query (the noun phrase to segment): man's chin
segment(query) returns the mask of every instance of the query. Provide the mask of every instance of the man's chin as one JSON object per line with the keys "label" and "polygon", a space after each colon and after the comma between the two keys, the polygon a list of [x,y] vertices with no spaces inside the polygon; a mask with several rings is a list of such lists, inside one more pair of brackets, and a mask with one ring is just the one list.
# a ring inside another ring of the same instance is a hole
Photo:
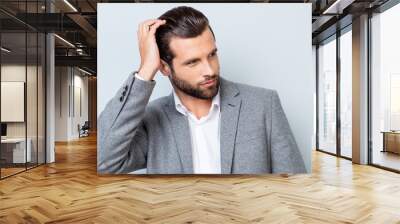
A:
{"label": "man's chin", "polygon": [[219,89],[215,86],[213,87],[209,87],[205,89],[207,90],[203,90],[203,94],[205,97],[206,95],[208,99],[212,99],[216,94],[217,96],[218,90]]}

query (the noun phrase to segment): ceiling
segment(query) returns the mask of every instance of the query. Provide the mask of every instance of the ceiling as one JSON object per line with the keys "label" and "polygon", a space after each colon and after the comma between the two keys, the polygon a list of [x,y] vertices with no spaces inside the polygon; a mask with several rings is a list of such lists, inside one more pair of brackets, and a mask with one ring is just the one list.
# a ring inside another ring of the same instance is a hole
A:
{"label": "ceiling", "polygon": [[[1,29],[3,33],[15,33],[13,34],[7,34],[6,38],[13,40],[18,44],[21,40],[17,33],[28,29],[32,31],[47,32],[54,32],[59,36],[55,38],[56,50],[56,65],[67,65],[84,67],[96,73],[97,42],[97,3],[110,3],[167,2],[189,2],[184,0],[178,1],[156,0],[152,1],[148,0],[141,1],[127,0],[47,0],[47,8],[46,5],[46,0],[1,0],[0,5],[0,19]],[[368,10],[371,10],[385,3],[388,0],[274,0],[264,1],[258,0],[244,1],[242,0],[220,1],[212,0],[204,0],[195,2],[232,2],[243,3],[250,2],[255,3],[259,2],[280,3],[312,3],[312,29],[313,43],[315,44],[335,33],[337,28],[343,27],[351,24],[352,17],[356,16]]]}

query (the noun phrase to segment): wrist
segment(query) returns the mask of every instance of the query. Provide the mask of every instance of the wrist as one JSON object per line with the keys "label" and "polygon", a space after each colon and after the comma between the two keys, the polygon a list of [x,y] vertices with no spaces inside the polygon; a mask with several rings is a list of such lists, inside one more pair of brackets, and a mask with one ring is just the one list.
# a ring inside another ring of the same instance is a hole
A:
{"label": "wrist", "polygon": [[147,71],[143,69],[139,69],[137,73],[137,75],[141,77],[143,79],[147,81],[152,81],[154,77],[155,73]]}

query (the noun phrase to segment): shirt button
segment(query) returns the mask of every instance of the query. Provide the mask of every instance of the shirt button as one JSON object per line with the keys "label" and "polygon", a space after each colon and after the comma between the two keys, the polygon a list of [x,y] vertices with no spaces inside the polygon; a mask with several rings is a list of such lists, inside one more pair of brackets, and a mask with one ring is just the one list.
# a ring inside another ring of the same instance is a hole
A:
{"label": "shirt button", "polygon": [[123,100],[123,96],[122,96],[119,98],[120,102],[124,101]]}

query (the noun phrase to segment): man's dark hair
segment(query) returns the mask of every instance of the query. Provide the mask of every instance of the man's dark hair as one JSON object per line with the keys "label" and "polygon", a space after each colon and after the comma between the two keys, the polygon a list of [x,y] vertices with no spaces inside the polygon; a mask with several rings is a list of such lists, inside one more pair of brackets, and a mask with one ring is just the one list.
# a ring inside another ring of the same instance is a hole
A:
{"label": "man's dark hair", "polygon": [[156,41],[159,49],[160,57],[163,60],[172,68],[172,61],[175,56],[171,50],[169,46],[170,41],[172,37],[189,38],[197,37],[203,33],[206,29],[208,27],[211,31],[215,39],[214,33],[209,25],[209,21],[205,15],[199,11],[193,8],[185,6],[181,6],[172,9],[168,11],[161,15],[158,19],[166,20],[166,23],[158,28],[156,32]]}

